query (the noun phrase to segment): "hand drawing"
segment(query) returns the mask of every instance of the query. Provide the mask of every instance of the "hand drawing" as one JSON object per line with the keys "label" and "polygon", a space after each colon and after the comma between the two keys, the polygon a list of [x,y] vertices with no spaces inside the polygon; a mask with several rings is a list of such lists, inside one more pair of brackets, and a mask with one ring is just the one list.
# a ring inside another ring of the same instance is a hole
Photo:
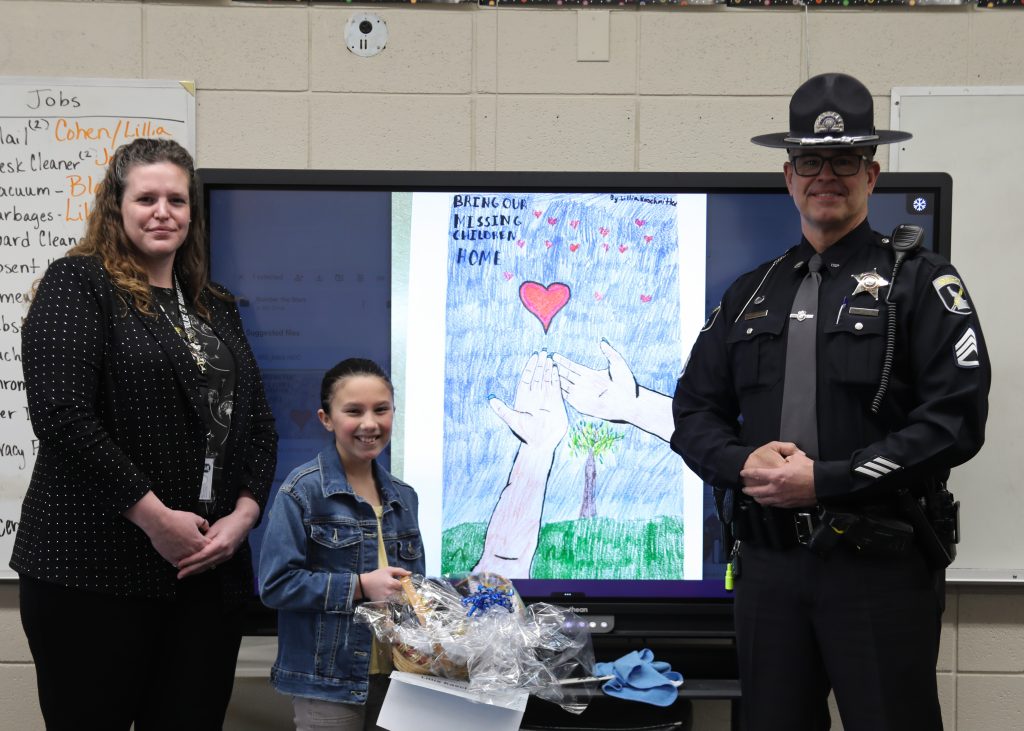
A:
{"label": "hand drawing", "polygon": [[670,440],[674,426],[671,409],[671,397],[641,386],[637,382],[630,367],[620,353],[603,338],[599,346],[607,361],[607,367],[602,370],[596,370],[576,362],[560,354],[554,354],[553,359],[557,366],[564,400],[574,409],[584,415],[617,423],[629,423],[667,442]]}
{"label": "hand drawing", "polygon": [[528,578],[538,540],[546,488],[555,449],[568,430],[568,420],[563,400],[557,368],[549,354],[542,352],[532,354],[523,370],[511,408],[495,396],[488,397],[490,406],[522,443],[517,452],[508,479],[489,521],[482,556],[473,571],[492,571],[510,578]]}

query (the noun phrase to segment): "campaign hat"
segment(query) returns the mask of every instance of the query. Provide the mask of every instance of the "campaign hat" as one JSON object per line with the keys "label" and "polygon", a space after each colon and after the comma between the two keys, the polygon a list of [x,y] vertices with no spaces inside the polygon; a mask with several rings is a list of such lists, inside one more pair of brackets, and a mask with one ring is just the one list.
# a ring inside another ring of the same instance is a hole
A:
{"label": "campaign hat", "polygon": [[756,136],[750,140],[755,144],[777,148],[828,149],[875,146],[909,139],[913,136],[905,131],[875,130],[873,101],[870,91],[857,78],[841,73],[824,73],[808,79],[793,94],[789,106],[790,131]]}

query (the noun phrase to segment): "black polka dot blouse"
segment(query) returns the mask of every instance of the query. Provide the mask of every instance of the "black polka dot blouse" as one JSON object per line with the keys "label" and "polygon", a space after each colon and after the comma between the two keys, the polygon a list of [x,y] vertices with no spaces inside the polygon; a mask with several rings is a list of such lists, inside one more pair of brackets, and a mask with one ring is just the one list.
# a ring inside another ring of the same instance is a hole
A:
{"label": "black polka dot blouse", "polygon": [[[208,431],[201,416],[200,371],[184,343],[166,317],[141,315],[114,287],[98,259],[72,255],[53,262],[42,279],[22,331],[23,363],[31,422],[39,443],[36,464],[24,502],[10,565],[18,574],[67,586],[122,596],[173,598],[178,583],[175,569],[155,551],[144,532],[121,515],[151,490],[170,508],[197,512],[213,522],[232,511],[240,489],[248,488],[263,508],[275,470],[277,436],[255,360],[246,340],[236,305],[204,293],[204,303],[211,313],[208,325],[231,352],[236,370],[232,416],[216,505],[201,511],[198,500]],[[251,559],[246,543],[234,558],[217,568],[226,600],[249,597],[253,590]]]}

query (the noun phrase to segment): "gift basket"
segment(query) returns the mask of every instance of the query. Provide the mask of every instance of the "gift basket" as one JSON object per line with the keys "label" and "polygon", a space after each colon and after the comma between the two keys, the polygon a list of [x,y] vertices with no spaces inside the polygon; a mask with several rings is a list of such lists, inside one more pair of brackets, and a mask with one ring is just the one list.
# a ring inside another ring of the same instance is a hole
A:
{"label": "gift basket", "polygon": [[521,690],[558,703],[564,698],[563,683],[574,675],[587,675],[594,662],[590,634],[574,614],[563,608],[543,603],[524,605],[510,581],[496,574],[480,573],[444,578],[427,578],[415,574],[403,580],[403,590],[385,602],[366,602],[355,610],[356,621],[370,624],[378,640],[390,644],[396,670],[467,680],[470,690],[484,693]]}

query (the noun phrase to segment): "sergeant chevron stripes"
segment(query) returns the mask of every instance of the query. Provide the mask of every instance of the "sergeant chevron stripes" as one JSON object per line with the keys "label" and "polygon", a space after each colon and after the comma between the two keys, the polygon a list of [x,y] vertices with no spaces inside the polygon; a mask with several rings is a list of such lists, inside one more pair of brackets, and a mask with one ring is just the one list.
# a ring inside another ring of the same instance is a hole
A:
{"label": "sergeant chevron stripes", "polygon": [[854,471],[876,479],[881,477],[891,472],[901,469],[901,466],[893,462],[882,457],[876,457],[854,468]]}
{"label": "sergeant chevron stripes", "polygon": [[962,336],[956,343],[954,347],[957,365],[962,368],[975,368],[980,366],[978,358],[979,354],[977,337],[972,327],[968,327]]}

